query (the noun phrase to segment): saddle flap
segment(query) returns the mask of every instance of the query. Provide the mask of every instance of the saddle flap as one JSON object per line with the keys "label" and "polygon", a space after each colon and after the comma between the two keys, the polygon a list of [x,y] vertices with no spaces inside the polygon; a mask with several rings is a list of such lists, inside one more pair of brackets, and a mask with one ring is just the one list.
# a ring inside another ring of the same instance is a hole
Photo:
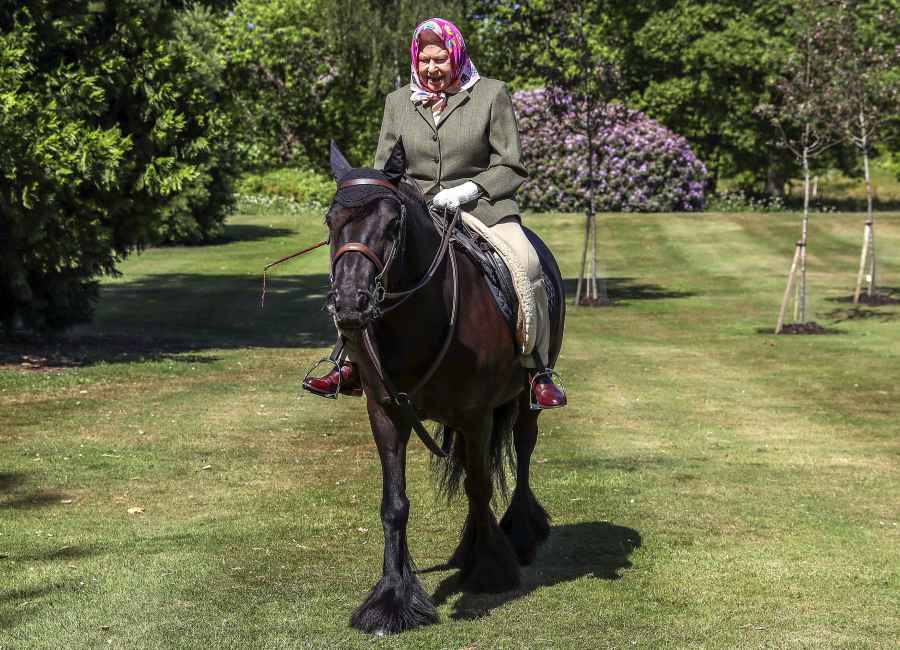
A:
{"label": "saddle flap", "polygon": [[[453,239],[459,250],[468,257],[481,271],[497,307],[505,320],[515,341],[519,338],[519,301],[510,271],[504,259],[486,239],[461,219]],[[436,225],[440,231],[446,226],[442,219],[438,216],[441,223]]]}

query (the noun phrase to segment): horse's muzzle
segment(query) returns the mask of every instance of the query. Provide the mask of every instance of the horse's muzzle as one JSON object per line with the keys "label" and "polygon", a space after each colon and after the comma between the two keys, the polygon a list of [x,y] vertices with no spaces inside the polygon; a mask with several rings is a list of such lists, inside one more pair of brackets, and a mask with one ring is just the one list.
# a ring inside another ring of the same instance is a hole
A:
{"label": "horse's muzzle", "polygon": [[358,289],[350,292],[332,291],[328,294],[327,310],[333,317],[338,328],[346,330],[364,329],[376,316],[377,306],[370,291]]}

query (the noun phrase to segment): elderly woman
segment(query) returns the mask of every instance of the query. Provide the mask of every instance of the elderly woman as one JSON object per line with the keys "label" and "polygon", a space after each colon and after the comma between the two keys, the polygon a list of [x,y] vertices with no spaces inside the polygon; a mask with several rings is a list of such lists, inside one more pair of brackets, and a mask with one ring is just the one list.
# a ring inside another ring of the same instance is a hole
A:
{"label": "elderly woman", "polygon": [[[382,169],[397,140],[402,140],[407,159],[407,173],[435,206],[459,208],[473,215],[490,228],[492,234],[502,240],[518,259],[528,276],[528,281],[517,287],[518,292],[531,291],[537,314],[533,353],[522,357],[524,366],[535,369],[533,403],[540,408],[554,408],[566,405],[566,396],[553,382],[553,377],[546,367],[549,343],[549,322],[547,298],[538,255],[522,230],[515,192],[528,176],[521,162],[518,128],[510,97],[503,82],[480,76],[468,55],[462,35],[453,23],[439,18],[432,18],[418,25],[414,32],[411,47],[411,85],[392,92],[387,96],[374,167]],[[318,395],[334,397],[339,389],[346,394],[360,395],[359,383],[351,363],[345,360],[339,367],[324,377],[306,379],[303,387]],[[340,359],[340,348],[336,349],[331,359]]]}

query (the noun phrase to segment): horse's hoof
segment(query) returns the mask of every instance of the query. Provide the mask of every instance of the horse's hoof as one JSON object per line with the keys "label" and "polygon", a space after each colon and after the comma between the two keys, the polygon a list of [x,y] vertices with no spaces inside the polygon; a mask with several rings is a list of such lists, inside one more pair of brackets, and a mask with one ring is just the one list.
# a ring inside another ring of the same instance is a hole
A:
{"label": "horse's hoof", "polygon": [[439,622],[438,617],[433,605],[419,582],[413,574],[400,577],[382,578],[373,588],[365,600],[351,617],[350,623],[355,629],[378,636],[385,636]]}
{"label": "horse's hoof", "polygon": [[529,490],[527,493],[515,493],[508,509],[500,522],[500,526],[510,541],[518,557],[519,563],[524,566],[534,561],[539,546],[548,538],[550,529],[548,515]]}

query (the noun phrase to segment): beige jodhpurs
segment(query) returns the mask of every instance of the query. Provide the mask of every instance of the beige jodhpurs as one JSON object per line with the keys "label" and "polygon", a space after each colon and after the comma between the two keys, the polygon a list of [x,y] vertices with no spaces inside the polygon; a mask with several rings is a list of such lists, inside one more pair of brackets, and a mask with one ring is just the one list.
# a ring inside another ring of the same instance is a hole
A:
{"label": "beige jodhpurs", "polygon": [[[532,293],[536,316],[536,323],[535,349],[544,365],[549,364],[549,340],[550,328],[548,299],[539,258],[535,249],[527,238],[517,217],[506,217],[490,228],[491,233],[503,240],[525,268],[528,279],[527,286],[516,286],[518,293],[529,291]],[[532,354],[522,356],[522,362],[525,367],[532,368],[537,367]]]}

